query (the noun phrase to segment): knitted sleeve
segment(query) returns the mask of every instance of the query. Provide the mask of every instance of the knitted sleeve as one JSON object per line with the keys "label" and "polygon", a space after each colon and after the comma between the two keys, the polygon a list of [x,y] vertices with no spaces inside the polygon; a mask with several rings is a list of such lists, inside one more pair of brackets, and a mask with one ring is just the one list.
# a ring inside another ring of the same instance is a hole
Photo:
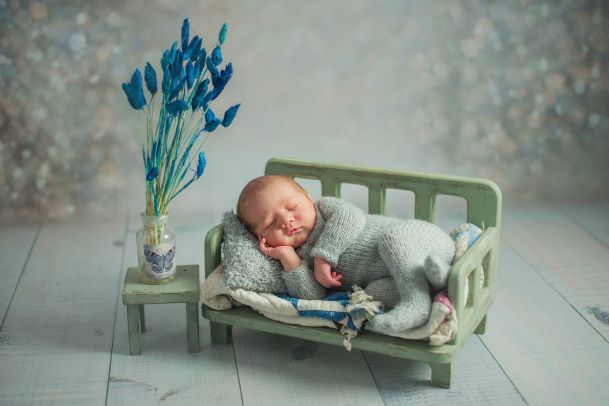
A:
{"label": "knitted sleeve", "polygon": [[288,290],[289,295],[301,299],[313,300],[322,298],[326,296],[326,290],[314,278],[313,271],[308,266],[305,261],[302,261],[301,265],[296,269],[289,272],[283,272],[282,275]]}
{"label": "knitted sleeve", "polygon": [[335,268],[339,257],[345,250],[357,237],[364,227],[366,222],[366,215],[361,209],[352,204],[334,197],[323,197],[318,202],[318,206],[320,211],[326,222],[317,242],[311,251],[311,257],[319,256],[327,261]]}

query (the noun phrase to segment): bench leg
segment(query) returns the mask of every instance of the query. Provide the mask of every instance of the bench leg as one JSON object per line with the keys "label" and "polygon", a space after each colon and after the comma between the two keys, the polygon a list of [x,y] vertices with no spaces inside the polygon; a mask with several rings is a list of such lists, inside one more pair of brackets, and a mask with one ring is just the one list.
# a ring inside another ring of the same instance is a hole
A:
{"label": "bench leg", "polygon": [[232,326],[220,323],[210,321],[211,340],[214,343],[228,344],[232,342]]}
{"label": "bench leg", "polygon": [[450,388],[452,382],[453,368],[453,363],[443,364],[434,364],[430,363],[431,369],[432,370],[431,377],[431,381],[432,385],[448,389]]}
{"label": "bench leg", "polygon": [[144,310],[144,305],[142,304],[143,305],[139,305],[139,313],[140,325],[140,329],[141,333],[145,333],[146,331],[145,315]]}
{"label": "bench leg", "polygon": [[140,318],[139,305],[127,305],[128,330],[129,332],[129,341],[130,355],[141,355],[141,346],[140,323]]}
{"label": "bench leg", "polygon": [[188,352],[192,353],[200,351],[199,334],[199,323],[198,303],[186,303],[187,327]]}
{"label": "bench leg", "polygon": [[485,315],[484,317],[476,328],[474,332],[475,332],[475,334],[483,335],[485,333],[486,329],[487,320],[487,316]]}

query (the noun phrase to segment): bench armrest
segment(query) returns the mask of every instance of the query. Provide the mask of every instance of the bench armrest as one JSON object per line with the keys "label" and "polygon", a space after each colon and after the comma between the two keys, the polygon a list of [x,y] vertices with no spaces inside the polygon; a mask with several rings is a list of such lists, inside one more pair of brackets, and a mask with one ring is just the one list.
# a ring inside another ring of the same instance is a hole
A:
{"label": "bench armrest", "polygon": [[[478,324],[484,317],[493,299],[496,285],[496,269],[499,240],[499,229],[495,227],[488,227],[479,237],[476,241],[452,267],[449,274],[448,287],[448,296],[454,307],[457,315],[459,330],[456,341],[461,337],[465,337],[475,330]],[[483,271],[485,276],[483,287],[479,282]],[[466,280],[468,288],[466,293]]]}
{"label": "bench armrest", "polygon": [[206,235],[204,243],[204,252],[205,274],[206,277],[221,263],[221,244],[223,240],[224,232],[223,227],[221,224],[212,228]]}

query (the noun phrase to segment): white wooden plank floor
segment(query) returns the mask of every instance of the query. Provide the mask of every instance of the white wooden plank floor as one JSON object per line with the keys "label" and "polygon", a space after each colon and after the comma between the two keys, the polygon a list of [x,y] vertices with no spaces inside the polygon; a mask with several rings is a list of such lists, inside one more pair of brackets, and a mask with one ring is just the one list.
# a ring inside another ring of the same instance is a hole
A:
{"label": "white wooden plank floor", "polygon": [[[153,404],[199,405],[273,405],[277,404],[306,405],[498,404],[609,405],[609,393],[606,389],[609,367],[609,203],[552,206],[542,205],[504,208],[497,297],[490,314],[486,335],[472,337],[457,356],[453,388],[446,390],[429,386],[429,366],[394,358],[241,329],[235,329],[232,345],[211,345],[207,320],[200,319],[201,353],[191,354],[186,352],[185,315],[184,305],[151,305],[146,308],[147,331],[143,336],[143,356],[129,356],[125,307],[119,298],[125,269],[136,264],[134,235],[140,219],[124,217],[110,221],[81,218],[59,223],[0,226],[0,404],[148,405]],[[178,216],[171,218],[179,238],[179,263],[203,263],[202,239],[215,220],[212,216]],[[454,221],[449,211],[437,221],[445,227]]]}

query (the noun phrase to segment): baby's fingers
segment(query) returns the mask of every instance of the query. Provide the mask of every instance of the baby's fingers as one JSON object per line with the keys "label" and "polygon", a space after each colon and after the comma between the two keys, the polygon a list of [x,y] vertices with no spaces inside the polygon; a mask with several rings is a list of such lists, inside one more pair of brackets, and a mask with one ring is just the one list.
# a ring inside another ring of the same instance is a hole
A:
{"label": "baby's fingers", "polygon": [[266,240],[265,238],[261,238],[260,241],[259,246],[261,250],[262,251],[266,254],[267,253],[270,251],[271,247],[270,247],[266,244]]}
{"label": "baby's fingers", "polygon": [[330,278],[330,282],[329,283],[333,286],[341,286],[341,284],[340,279],[344,276],[339,274],[338,274],[335,272],[331,272]]}

